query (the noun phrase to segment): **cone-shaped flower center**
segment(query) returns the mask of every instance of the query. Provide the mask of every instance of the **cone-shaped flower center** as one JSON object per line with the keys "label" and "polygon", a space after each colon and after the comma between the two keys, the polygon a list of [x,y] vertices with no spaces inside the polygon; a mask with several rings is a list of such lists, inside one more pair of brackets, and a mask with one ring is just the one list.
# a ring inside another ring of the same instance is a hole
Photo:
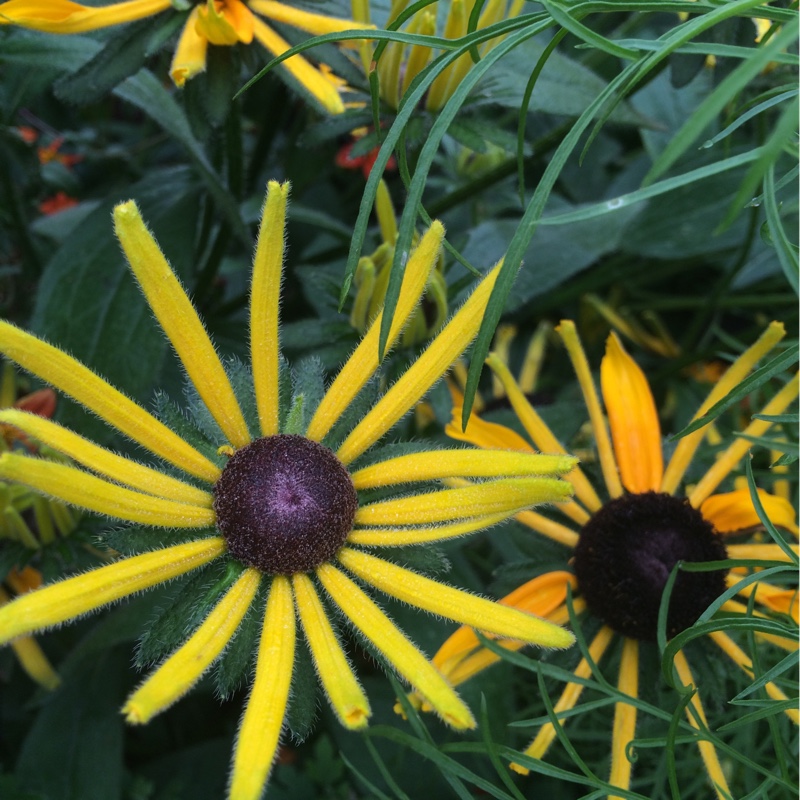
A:
{"label": "cone-shaped flower center", "polygon": [[[662,493],[648,492],[626,495],[609,502],[593,515],[583,528],[575,551],[574,568],[581,592],[590,610],[614,630],[628,637],[644,640],[656,640],[658,614],[663,591],[670,574],[677,562],[706,562],[726,559],[726,549],[712,525],[685,500]],[[725,571],[695,572],[679,571],[671,594],[666,633],[670,638],[693,624],[703,612],[725,589]]]}
{"label": "cone-shaped flower center", "polygon": [[317,443],[298,435],[277,435],[256,440],[238,451],[231,457],[215,486],[214,508],[217,515],[217,527],[225,538],[232,556],[266,573],[287,575],[312,570],[333,557],[350,533],[358,503],[357,495],[349,474],[343,465],[330,450]]}

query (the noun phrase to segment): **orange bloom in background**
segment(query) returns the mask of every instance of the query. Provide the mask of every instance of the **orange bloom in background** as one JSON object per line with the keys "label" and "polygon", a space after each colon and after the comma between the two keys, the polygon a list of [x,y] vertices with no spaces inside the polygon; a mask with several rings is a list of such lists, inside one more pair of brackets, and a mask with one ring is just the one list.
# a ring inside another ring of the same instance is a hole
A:
{"label": "orange bloom in background", "polygon": [[[621,694],[638,697],[639,649],[656,640],[659,608],[665,584],[676,563],[747,559],[790,562],[798,547],[767,543],[725,544],[732,534],[762,526],[747,489],[713,494],[752,446],[745,437],[762,436],[772,422],[755,419],[683,498],[675,495],[705,433],[703,428],[680,439],[665,468],[657,409],[645,375],[611,333],[600,375],[608,425],[574,323],[564,320],[557,329],[573,363],[589,413],[608,499],[602,500],[580,467],[566,477],[575,488],[575,501],[557,506],[567,524],[530,510],[517,515],[516,519],[544,536],[569,548],[572,571],[558,570],[534,578],[500,601],[562,624],[568,623],[567,589],[572,591],[574,614],[596,616],[603,624],[587,648],[592,661],[597,665],[617,637],[623,642],[617,685]],[[756,617],[772,611],[798,619],[797,591],[754,580],[748,572],[679,572],[672,591],[666,633],[669,639],[693,625],[704,611],[727,590],[737,587],[743,600],[755,595]],[[465,431],[461,430],[461,401],[458,393],[447,433],[453,438],[483,447],[566,452],[525,396],[503,359],[495,352],[486,360],[534,446],[509,429],[473,414]],[[453,685],[459,685],[500,658],[481,646],[471,629],[461,628],[443,644],[433,661]],[[694,417],[699,417],[735,387],[784,335],[783,326],[773,322],[759,340],[728,367]],[[623,700],[615,704],[610,785],[629,790],[632,765],[626,754],[635,735],[636,707]],[[769,520],[798,537],[795,511],[787,499],[758,490]],[[714,746],[699,734],[696,741],[718,799],[731,795]],[[719,629],[707,635],[748,677],[754,676],[751,660],[726,632]],[[764,415],[781,414],[798,396],[798,378],[796,374],[760,412]],[[559,717],[568,716],[580,697],[584,685],[569,682],[553,708]],[[524,752],[531,758],[544,757],[557,731],[547,722]],[[673,663],[678,679],[684,686],[700,686],[682,649],[676,652]],[[707,723],[699,695],[694,695],[686,711],[689,726],[698,730]],[[748,616],[748,603],[728,598],[719,610],[735,616]],[[797,648],[797,640],[756,632],[757,636],[791,652]],[[575,678],[588,679],[592,673],[589,659],[583,658],[574,671]],[[786,700],[785,694],[772,681],[764,687],[771,699]],[[529,770],[521,763],[511,767],[524,775]],[[509,650],[519,649],[519,643],[501,642]],[[785,712],[797,723],[797,708]],[[419,698],[411,695],[416,706],[426,708]]]}
{"label": "orange bloom in background", "polygon": [[[248,45],[255,39],[276,57],[290,49],[290,45],[261,19],[263,18],[293,26],[313,35],[321,35],[375,27],[352,21],[309,12],[271,0],[208,0],[193,6],[188,13],[175,52],[170,73],[175,84],[181,88],[186,81],[206,69],[208,45],[231,46],[240,43]],[[68,0],[7,0],[0,8],[0,24],[14,24],[36,30],[57,34],[82,33],[146,18],[167,12],[180,13],[170,0],[129,0],[98,6],[87,6]],[[342,82],[327,70],[316,68],[302,56],[296,55],[286,61],[282,65],[304,89],[316,99],[329,113],[340,113],[345,109],[338,91]]]}
{"label": "orange bloom in background", "polygon": [[56,214],[64,210],[78,205],[79,201],[62,191],[58,191],[56,194],[42,201],[38,207],[41,213],[48,216]]}

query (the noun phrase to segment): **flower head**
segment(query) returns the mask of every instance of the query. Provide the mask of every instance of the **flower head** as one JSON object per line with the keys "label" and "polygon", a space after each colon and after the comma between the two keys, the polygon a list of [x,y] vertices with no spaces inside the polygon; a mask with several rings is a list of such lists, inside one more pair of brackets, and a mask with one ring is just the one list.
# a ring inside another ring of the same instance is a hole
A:
{"label": "flower head", "polygon": [[[181,88],[188,80],[206,69],[208,46],[231,46],[240,43],[247,45],[256,40],[277,57],[289,49],[290,45],[261,18],[291,25],[314,35],[348,31],[365,27],[352,21],[309,12],[271,0],[206,0],[193,4],[186,17],[175,52],[170,72],[174,83]],[[0,24],[16,24],[27,28],[58,34],[82,33],[142,19],[168,12],[179,14],[171,0],[129,0],[98,6],[87,6],[68,0],[8,0],[0,6]],[[297,55],[285,60],[284,66],[294,79],[330,113],[340,113],[345,109],[339,94],[340,82],[326,70],[314,67],[302,56]]]}
{"label": "flower head", "polygon": [[[499,268],[490,272],[426,350],[377,402],[371,403],[371,378],[378,368],[380,313],[326,392],[320,370],[308,362],[291,372],[279,355],[278,316],[288,184],[270,183],[254,259],[250,311],[251,370],[221,362],[195,310],[131,201],[115,208],[116,233],[147,300],[178,355],[192,385],[193,423],[162,398],[158,419],[67,354],[8,323],[0,321],[0,351],[77,400],[164,463],[160,470],[108,451],[49,420],[17,411],[0,412],[0,422],[14,425],[72,458],[80,467],[51,463],[12,453],[0,457],[0,475],[80,507],[140,526],[170,529],[178,544],[158,545],[158,532],[150,530],[149,550],[33,592],[0,609],[0,642],[69,620],[134,593],[212,564],[217,578],[210,596],[207,583],[186,601],[197,626],[127,700],[123,712],[131,723],[144,723],[184,695],[230,644],[251,607],[256,615],[266,594],[254,682],[238,732],[229,796],[241,800],[260,797],[276,752],[291,688],[298,616],[326,695],[343,725],[353,729],[366,725],[370,708],[330,621],[326,603],[340,610],[356,631],[455,728],[473,728],[473,715],[448,683],[360,585],[364,584],[425,610],[496,635],[556,648],[571,644],[571,633],[527,613],[498,605],[399,566],[365,550],[436,541],[482,529],[541,501],[565,500],[572,491],[558,476],[575,466],[573,457],[455,449],[438,451],[396,448],[388,455],[372,447],[423,396],[467,346],[478,329]],[[444,231],[435,221],[409,258],[389,339],[394,345],[419,300],[439,252]],[[470,478],[469,486],[431,489],[430,481]]]}
{"label": "flower head", "polygon": [[[569,548],[572,568],[546,573],[519,587],[500,602],[531,611],[563,624],[568,620],[568,592],[574,595],[573,608],[578,615],[589,614],[602,623],[585,657],[573,672],[584,681],[618,636],[623,641],[618,683],[620,693],[637,698],[640,648],[655,646],[663,591],[677,562],[718,562],[726,559],[789,560],[780,544],[726,544],[730,535],[761,525],[747,489],[713,494],[750,448],[749,437],[762,435],[772,422],[758,418],[720,456],[684,498],[676,494],[705,432],[702,428],[680,440],[665,468],[657,409],[645,375],[612,332],[599,373],[608,426],[574,323],[564,320],[557,329],[569,353],[586,401],[608,499],[604,501],[579,467],[568,476],[575,489],[576,501],[558,505],[568,524],[532,511],[521,512],[516,518],[535,531]],[[670,598],[665,630],[669,639],[692,625],[718,596],[740,584],[743,598],[755,594],[756,614],[774,610],[797,617],[796,592],[761,582],[755,584],[737,571],[714,570],[702,572],[679,571]],[[538,414],[498,353],[486,359],[532,443],[548,453],[562,451],[561,445]],[[442,647],[433,660],[456,686],[500,658],[481,646],[473,632],[461,628]],[[774,322],[757,342],[731,365],[696,413],[697,418],[744,379],[755,363],[783,337],[783,326]],[[451,437],[485,446],[533,450],[517,433],[473,414],[465,431],[461,429],[461,408],[457,405],[447,432]],[[622,700],[616,704],[612,746],[611,786],[630,789],[631,764],[626,753],[635,731],[636,706]],[[797,535],[794,509],[785,498],[758,491],[770,520]],[[698,739],[700,752],[719,799],[731,794],[712,743]],[[748,677],[754,675],[751,661],[725,630],[714,630],[708,636]],[[798,380],[796,374],[764,408],[759,416],[781,414],[798,396]],[[542,758],[556,736],[553,724],[545,724],[524,754]],[[569,714],[579,699],[584,684],[569,682],[554,708],[557,715]],[[683,648],[673,658],[677,674],[683,685],[697,685]],[[697,693],[687,708],[688,723],[696,729],[706,718]],[[730,598],[720,610],[735,615],[748,615],[748,606]],[[787,650],[796,649],[797,642],[768,634],[768,640]],[[765,686],[771,698],[787,699],[773,682]],[[527,768],[515,763],[512,768],[526,774]],[[503,643],[504,648],[516,649],[517,643]],[[786,712],[796,722],[796,708]]]}

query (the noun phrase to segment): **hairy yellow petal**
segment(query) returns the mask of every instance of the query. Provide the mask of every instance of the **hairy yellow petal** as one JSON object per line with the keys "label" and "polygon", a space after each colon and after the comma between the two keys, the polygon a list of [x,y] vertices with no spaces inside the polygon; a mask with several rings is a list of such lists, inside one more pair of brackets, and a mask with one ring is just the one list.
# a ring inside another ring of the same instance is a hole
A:
{"label": "hairy yellow petal", "polygon": [[129,723],[144,724],[178,700],[193,687],[230,642],[255,596],[262,574],[254,569],[247,569],[219,602],[192,636],[155,671],[127,700],[122,710]]}
{"label": "hairy yellow petal", "polygon": [[10,359],[85,406],[126,435],[152,452],[189,473],[213,484],[221,474],[219,468],[140,406],[117,390],[89,369],[65,353],[3,320],[0,320],[0,351]]}
{"label": "hairy yellow petal", "polygon": [[347,616],[355,627],[382,653],[387,660],[425,699],[447,723],[458,729],[473,729],[476,723],[468,708],[436,669],[404,634],[397,628],[379,607],[349,578],[330,564],[324,564],[316,570],[320,581],[333,600]]}
{"label": "hairy yellow petal", "polygon": [[312,13],[299,8],[268,0],[249,0],[249,5],[252,10],[272,20],[294,26],[316,36],[327,34],[375,27],[367,23],[363,23],[348,19],[333,17],[327,15]]}
{"label": "hairy yellow petal", "polygon": [[518,512],[540,502],[555,502],[570,497],[572,487],[565,481],[547,478],[508,478],[483,482],[462,488],[449,489],[414,495],[365,505],[357,510],[355,520],[356,525],[372,525],[425,524],[500,513]]}
{"label": "hairy yellow petal", "polygon": [[170,74],[176,86],[182,88],[187,80],[206,70],[208,43],[208,39],[198,34],[196,26],[199,15],[198,7],[196,5],[190,12],[182,31],[175,51],[170,69]]}
{"label": "hairy yellow petal", "polygon": [[485,310],[500,269],[499,264],[481,281],[468,299],[422,354],[378,402],[349,435],[336,454],[344,464],[349,464],[372,445],[408,411],[412,408],[463,352],[477,333],[483,318]]}
{"label": "hairy yellow petal", "polygon": [[[626,701],[620,701],[615,704],[615,710],[612,737],[611,767],[609,781],[612,786],[629,790],[632,765],[627,753],[628,744],[634,739],[637,710],[635,706]],[[623,644],[623,648],[619,670],[618,685],[619,691],[633,698],[638,697],[639,658],[638,653],[638,640],[625,638]],[[608,800],[623,800],[615,795],[611,795]]]}
{"label": "hairy yellow petal", "polygon": [[197,568],[219,556],[226,550],[224,540],[218,536],[197,540],[125,559],[25,594],[7,605],[0,607],[0,645],[19,636],[66,622],[119,599],[176,577]]}
{"label": "hairy yellow petal", "polygon": [[115,232],[124,250],[132,270],[153,312],[171,343],[204,403],[232,445],[242,447],[250,442],[250,436],[239,405],[221,362],[196,311],[149,230],[148,230],[134,201],[129,201],[114,207]]}
{"label": "hairy yellow petal", "polygon": [[252,277],[250,311],[250,346],[254,387],[262,436],[270,436],[278,433],[279,413],[279,306],[285,247],[285,220],[290,184],[270,180],[262,213]]}
{"label": "hairy yellow petal", "polygon": [[[295,55],[283,62],[282,66],[331,114],[338,114],[344,112],[344,106],[335,83],[301,56]],[[275,56],[280,55],[291,47],[287,42],[258,18],[254,18],[254,37]]]}
{"label": "hairy yellow petal", "polygon": [[20,483],[64,502],[115,518],[154,526],[182,528],[199,528],[213,526],[216,518],[213,508],[192,505],[141,493],[111,483],[71,466],[13,453],[5,453],[0,458],[0,477]]}
{"label": "hairy yellow petal", "polygon": [[171,7],[171,0],[131,0],[98,7],[86,6],[67,0],[11,0],[0,5],[0,24],[16,24],[24,27],[49,33],[64,34],[86,32],[152,16]]}
{"label": "hairy yellow petal", "polygon": [[[715,404],[741,383],[758,361],[776,345],[786,334],[782,323],[772,322],[758,340],[733,363],[719,380],[693,417],[693,421],[702,416]],[[674,494],[706,432],[706,428],[702,428],[680,439],[667,466],[661,486],[661,491],[670,494]]]}
{"label": "hairy yellow petal", "polygon": [[460,536],[490,527],[508,518],[514,512],[506,512],[498,514],[481,516],[462,522],[435,525],[424,527],[382,527],[354,529],[348,536],[347,543],[369,546],[402,546],[443,540]]}
{"label": "hairy yellow petal", "polygon": [[[711,742],[698,737],[697,744],[709,777],[717,795],[718,800],[726,800],[732,796],[714,746]],[[686,715],[690,725],[696,730],[700,730],[700,725],[707,728],[708,726],[705,714],[698,693],[694,693],[690,702],[690,707],[686,707]],[[678,650],[675,657],[674,664],[678,675],[683,684],[688,687],[697,686],[683,652]]]}
{"label": "hairy yellow petal", "polygon": [[[518,418],[533,442],[541,451],[551,453],[567,453],[533,407],[515,380],[507,365],[491,353],[485,362],[501,382],[513,409]],[[598,511],[602,504],[596,492],[580,468],[576,467],[566,479],[574,485],[577,498],[591,511]]]}
{"label": "hairy yellow petal", "polygon": [[310,579],[305,574],[297,573],[292,578],[297,610],[312,653],[319,677],[334,710],[343,725],[354,730],[366,727],[371,712],[368,700],[355,675],[345,655]]}
{"label": "hairy yellow petal", "polygon": [[14,409],[0,410],[0,424],[13,425],[50,447],[66,455],[80,464],[118,482],[165,499],[211,509],[213,497],[209,492],[198,488],[134,461],[111,452],[46,418]]}
{"label": "hairy yellow petal", "polygon": [[276,576],[273,580],[267,603],[265,618],[258,654],[255,679],[241,723],[236,744],[228,800],[260,800],[277,750],[291,686],[296,638],[295,619],[290,581],[286,576]]}
{"label": "hairy yellow petal", "polygon": [[434,480],[458,476],[484,478],[507,476],[560,475],[569,472],[577,463],[577,458],[561,455],[551,456],[511,451],[485,451],[470,449],[457,449],[413,453],[378,463],[353,472],[351,476],[357,490],[419,481]]}
{"label": "hairy yellow petal", "polygon": [[606,346],[606,354],[601,363],[601,387],[609,422],[616,459],[623,485],[629,492],[640,493],[659,490],[663,476],[663,460],[661,444],[660,425],[654,399],[648,382],[642,370],[625,350],[616,334],[612,332],[608,338]]}
{"label": "hairy yellow petal", "polygon": [[574,641],[573,635],[568,631],[526,612],[479,597],[422,576],[372,555],[345,547],[340,550],[338,556],[340,562],[364,581],[397,599],[424,610],[489,633],[546,647],[562,648],[570,646]]}
{"label": "hairy yellow petal", "polygon": [[[378,349],[382,315],[382,310],[373,321],[357,347],[340,371],[318,407],[309,425],[306,435],[317,442],[322,440],[379,366]],[[436,263],[444,236],[444,226],[435,220],[411,255],[404,273],[396,308],[387,342],[387,352],[393,347],[422,296],[430,274]]]}

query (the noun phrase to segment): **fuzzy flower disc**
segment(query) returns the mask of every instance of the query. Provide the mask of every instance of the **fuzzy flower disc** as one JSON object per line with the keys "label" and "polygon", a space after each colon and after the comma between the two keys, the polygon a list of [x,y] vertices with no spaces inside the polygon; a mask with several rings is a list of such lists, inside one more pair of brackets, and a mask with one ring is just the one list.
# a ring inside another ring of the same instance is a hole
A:
{"label": "fuzzy flower disc", "polygon": [[[620,634],[640,640],[655,640],[662,593],[672,570],[678,562],[706,562],[726,559],[726,549],[712,525],[685,500],[664,493],[646,492],[622,496],[607,503],[584,525],[575,553],[574,568],[582,594],[592,612]],[[679,571],[671,596],[666,632],[670,638],[693,624],[707,607],[725,590],[725,571],[695,572]]]}
{"label": "fuzzy flower disc", "polygon": [[231,554],[244,563],[266,573],[288,575],[312,570],[332,558],[350,533],[358,504],[357,495],[348,471],[329,449],[302,436],[283,434],[258,439],[239,450],[231,457],[215,486],[214,508],[217,515],[217,527],[225,538]]}

